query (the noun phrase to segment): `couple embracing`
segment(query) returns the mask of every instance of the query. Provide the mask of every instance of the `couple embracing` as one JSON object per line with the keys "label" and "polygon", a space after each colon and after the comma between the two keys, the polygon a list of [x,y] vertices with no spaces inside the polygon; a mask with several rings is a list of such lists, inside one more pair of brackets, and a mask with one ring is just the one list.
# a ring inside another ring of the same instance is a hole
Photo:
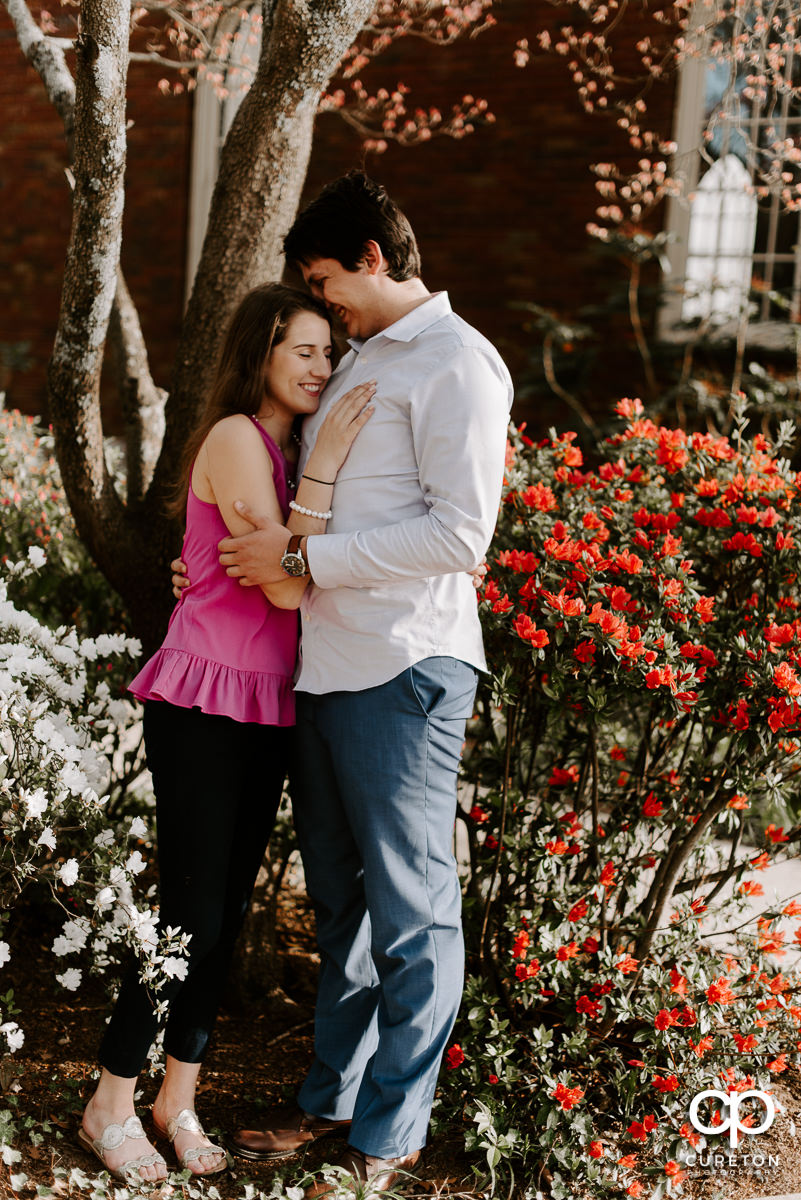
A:
{"label": "couple embracing", "polygon": [[[293,1109],[269,1114],[266,1129],[237,1131],[227,1141],[232,1153],[253,1161],[278,1160],[333,1132],[344,1137],[344,1177],[386,1192],[415,1166],[425,1141],[439,1067],[460,1003],[463,980],[460,890],[452,847],[458,762],[483,654],[472,576],[490,542],[499,503],[511,392],[509,373],[491,344],[452,312],[445,293],[430,294],[421,280],[419,251],[408,221],[382,188],[358,172],[333,182],[300,214],[285,240],[286,259],[301,270],[310,294],[271,284],[249,293],[232,320],[203,422],[187,450],[181,504],[188,516],[183,553],[189,575],[163,645],[130,686],[145,703],[145,742],[157,800],[161,924],[190,932],[187,976],[169,981],[157,996],[170,1002],[165,1029],[166,1072],[152,1112],[155,1133],[169,1140],[181,1166],[203,1176],[226,1168],[225,1152],[208,1140],[194,1111],[195,1087],[219,1004],[225,974],[288,772],[306,883],[314,908],[321,962],[315,1021],[314,1060]],[[99,1084],[85,1111],[79,1138],[118,1177],[158,1181],[168,1168],[134,1112],[134,1089],[159,1024],[151,997],[133,970],[125,980],[101,1046]],[[330,318],[344,326],[351,347],[332,373]],[[306,1197],[330,1196],[332,1186],[321,1182]],[[295,668],[299,606],[301,638],[299,667]],[[292,444],[301,417],[301,445]]]}

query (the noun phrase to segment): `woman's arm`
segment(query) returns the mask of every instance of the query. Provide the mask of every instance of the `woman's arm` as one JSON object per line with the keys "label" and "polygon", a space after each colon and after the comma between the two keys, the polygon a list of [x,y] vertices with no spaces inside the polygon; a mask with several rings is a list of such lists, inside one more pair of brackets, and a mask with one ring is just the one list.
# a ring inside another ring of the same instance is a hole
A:
{"label": "woman's arm", "polygon": [[[235,501],[243,502],[250,510],[271,521],[284,524],[273,485],[268,453],[248,417],[237,415],[223,420],[214,427],[201,448],[195,470],[204,472],[224,520],[233,537],[251,532],[253,527],[234,507]],[[370,402],[376,386],[372,382],[353,388],[334,404],[322,424],[296,493],[295,504],[309,511],[292,510],[285,527],[293,534],[324,533],[335,479],[355,438],[374,410]],[[297,608],[309,581],[309,576],[287,578],[260,585],[267,598],[279,608]]]}
{"label": "woman's arm", "polygon": [[[235,510],[235,501],[249,497],[248,506],[281,524],[284,519],[278,500],[272,475],[272,460],[260,434],[248,417],[241,413],[219,421],[212,429],[200,448],[192,474],[192,487],[199,498],[216,504],[230,533],[234,536],[252,531],[252,525]],[[307,581],[287,578],[286,583],[264,585],[261,589],[267,598],[279,608],[297,608]],[[325,520],[303,518],[308,531],[325,532]]]}

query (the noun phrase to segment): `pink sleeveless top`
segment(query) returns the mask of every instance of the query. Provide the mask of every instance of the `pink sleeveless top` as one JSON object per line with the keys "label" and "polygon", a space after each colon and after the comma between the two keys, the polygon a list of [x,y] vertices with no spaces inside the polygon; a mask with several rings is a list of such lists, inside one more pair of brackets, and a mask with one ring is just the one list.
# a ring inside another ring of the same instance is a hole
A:
{"label": "pink sleeveless top", "polygon": [[[219,565],[217,544],[230,534],[216,504],[199,500],[190,487],[187,502],[186,532],[181,554],[192,584],[184,590],[172,614],[162,646],[128,686],[137,699],[165,700],[180,707],[198,707],[204,712],[227,716],[241,722],[286,726],[295,723],[293,681],[298,645],[298,611],[275,608],[258,587],[243,587]],[[255,419],[251,417],[269,452],[278,501],[285,518],[289,515],[290,484],[287,464],[280,450]]]}

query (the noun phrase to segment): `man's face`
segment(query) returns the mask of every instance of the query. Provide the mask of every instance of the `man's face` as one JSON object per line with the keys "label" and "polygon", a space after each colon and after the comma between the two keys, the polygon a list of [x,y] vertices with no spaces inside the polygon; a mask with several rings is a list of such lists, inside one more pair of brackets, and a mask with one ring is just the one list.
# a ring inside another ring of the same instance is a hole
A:
{"label": "man's face", "polygon": [[303,277],[312,294],[323,302],[334,317],[345,327],[348,337],[366,339],[381,331],[382,323],[379,313],[376,277],[361,265],[353,272],[346,270],[337,259],[317,258],[302,266]]}

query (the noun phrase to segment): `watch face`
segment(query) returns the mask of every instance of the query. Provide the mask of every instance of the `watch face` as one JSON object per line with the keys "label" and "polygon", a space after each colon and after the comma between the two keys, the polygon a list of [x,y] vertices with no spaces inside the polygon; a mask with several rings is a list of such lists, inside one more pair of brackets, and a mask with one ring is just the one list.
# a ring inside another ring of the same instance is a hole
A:
{"label": "watch face", "polygon": [[281,559],[281,565],[283,570],[289,575],[294,577],[303,576],[306,572],[306,565],[302,555],[294,552],[285,552]]}

